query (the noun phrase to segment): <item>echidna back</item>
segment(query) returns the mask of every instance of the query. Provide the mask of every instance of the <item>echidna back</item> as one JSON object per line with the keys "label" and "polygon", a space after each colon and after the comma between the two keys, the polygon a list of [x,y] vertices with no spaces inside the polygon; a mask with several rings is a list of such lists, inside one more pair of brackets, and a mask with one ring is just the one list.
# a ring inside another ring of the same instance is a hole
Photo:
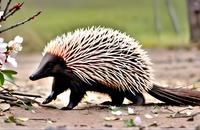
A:
{"label": "echidna back", "polygon": [[141,49],[141,47],[136,40],[123,33],[108,28],[96,27],[90,28],[77,30],[74,32],[65,34],[51,41],[46,46],[43,53],[50,53],[54,55],[58,56],[64,59],[68,68],[69,68],[81,79],[88,84],[92,81],[101,83],[109,87],[122,91],[141,92],[149,90],[152,86],[152,82],[153,76],[152,74],[151,63],[145,51]]}

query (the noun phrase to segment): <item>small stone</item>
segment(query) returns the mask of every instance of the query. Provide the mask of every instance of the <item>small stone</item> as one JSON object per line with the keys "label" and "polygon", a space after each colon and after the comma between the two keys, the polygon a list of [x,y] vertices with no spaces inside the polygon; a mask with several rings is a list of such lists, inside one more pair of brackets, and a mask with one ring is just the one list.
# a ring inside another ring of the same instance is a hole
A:
{"label": "small stone", "polygon": [[106,127],[112,127],[112,125],[108,124],[103,125]]}
{"label": "small stone", "polygon": [[149,114],[145,114],[145,118],[150,119],[154,118]]}

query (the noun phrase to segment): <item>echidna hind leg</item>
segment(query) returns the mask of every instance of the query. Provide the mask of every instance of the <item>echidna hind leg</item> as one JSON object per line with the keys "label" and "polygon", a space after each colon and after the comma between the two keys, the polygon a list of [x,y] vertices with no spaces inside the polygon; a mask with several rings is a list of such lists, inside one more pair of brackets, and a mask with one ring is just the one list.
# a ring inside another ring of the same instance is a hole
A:
{"label": "echidna hind leg", "polygon": [[75,88],[71,88],[71,90],[69,102],[67,106],[62,108],[62,110],[70,110],[77,106],[78,104],[84,96],[86,93],[84,90],[80,89],[73,87]]}
{"label": "echidna hind leg", "polygon": [[124,101],[124,97],[123,93],[122,93],[116,92],[118,93],[112,93],[108,95],[110,96],[112,101],[106,101],[100,104],[103,105],[107,105],[114,106],[118,106],[122,105],[123,101]]}
{"label": "echidna hind leg", "polygon": [[141,105],[145,103],[145,99],[142,93],[136,93],[134,94],[130,92],[126,92],[125,97],[129,100],[133,102],[133,104],[137,105]]}

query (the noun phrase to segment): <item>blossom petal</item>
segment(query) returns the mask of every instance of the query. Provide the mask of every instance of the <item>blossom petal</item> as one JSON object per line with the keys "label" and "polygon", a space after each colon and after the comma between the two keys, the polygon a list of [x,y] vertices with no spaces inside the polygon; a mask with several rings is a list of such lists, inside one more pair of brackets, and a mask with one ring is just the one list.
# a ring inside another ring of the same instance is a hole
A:
{"label": "blossom petal", "polygon": [[14,46],[15,42],[12,40],[8,42],[8,46],[10,47]]}
{"label": "blossom petal", "polygon": [[134,114],[135,114],[135,110],[133,108],[129,107],[128,108],[128,113],[129,115]]}
{"label": "blossom petal", "polygon": [[11,54],[16,53],[17,53],[22,50],[21,42],[22,43],[23,42],[23,38],[19,36],[16,36],[13,41],[12,39],[8,44],[8,46],[10,49]]}
{"label": "blossom petal", "polygon": [[141,125],[142,121],[140,117],[138,116],[136,116],[134,120],[135,125],[137,125],[137,126]]}
{"label": "blossom petal", "polygon": [[4,64],[3,67],[8,68],[12,68],[12,67],[16,68],[17,67],[17,63],[15,59],[15,58],[8,56],[7,60]]}
{"label": "blossom petal", "polygon": [[1,36],[0,39],[0,43],[3,43],[4,40]]}
{"label": "blossom petal", "polygon": [[23,41],[23,38],[19,36],[17,36],[14,38],[14,42],[19,44],[20,43],[24,42]]}
{"label": "blossom petal", "polygon": [[6,59],[6,55],[2,53],[0,53],[0,64],[3,65],[4,64]]}
{"label": "blossom petal", "polygon": [[0,11],[0,18],[4,13],[4,11]]}
{"label": "blossom petal", "polygon": [[0,53],[3,53],[7,51],[7,45],[8,47],[7,43],[0,43]]}

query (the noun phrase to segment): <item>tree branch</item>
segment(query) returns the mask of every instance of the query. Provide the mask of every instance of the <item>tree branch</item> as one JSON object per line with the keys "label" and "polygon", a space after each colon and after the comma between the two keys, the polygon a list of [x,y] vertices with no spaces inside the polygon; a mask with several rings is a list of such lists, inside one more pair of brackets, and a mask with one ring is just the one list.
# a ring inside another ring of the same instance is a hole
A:
{"label": "tree branch", "polygon": [[4,10],[4,12],[1,18],[3,18],[7,12],[7,11],[12,0],[9,0]]}
{"label": "tree branch", "polygon": [[1,8],[1,0],[0,1],[0,10]]}
{"label": "tree branch", "polygon": [[24,3],[18,3],[10,9],[9,10],[4,16],[2,19],[2,21],[6,21],[6,20],[20,9],[23,4]]}
{"label": "tree branch", "polygon": [[2,33],[6,31],[10,30],[17,27],[30,21],[31,20],[32,20],[36,17],[41,14],[41,11],[38,12],[31,17],[23,21],[9,27],[5,29],[1,30],[0,29],[0,33]]}

